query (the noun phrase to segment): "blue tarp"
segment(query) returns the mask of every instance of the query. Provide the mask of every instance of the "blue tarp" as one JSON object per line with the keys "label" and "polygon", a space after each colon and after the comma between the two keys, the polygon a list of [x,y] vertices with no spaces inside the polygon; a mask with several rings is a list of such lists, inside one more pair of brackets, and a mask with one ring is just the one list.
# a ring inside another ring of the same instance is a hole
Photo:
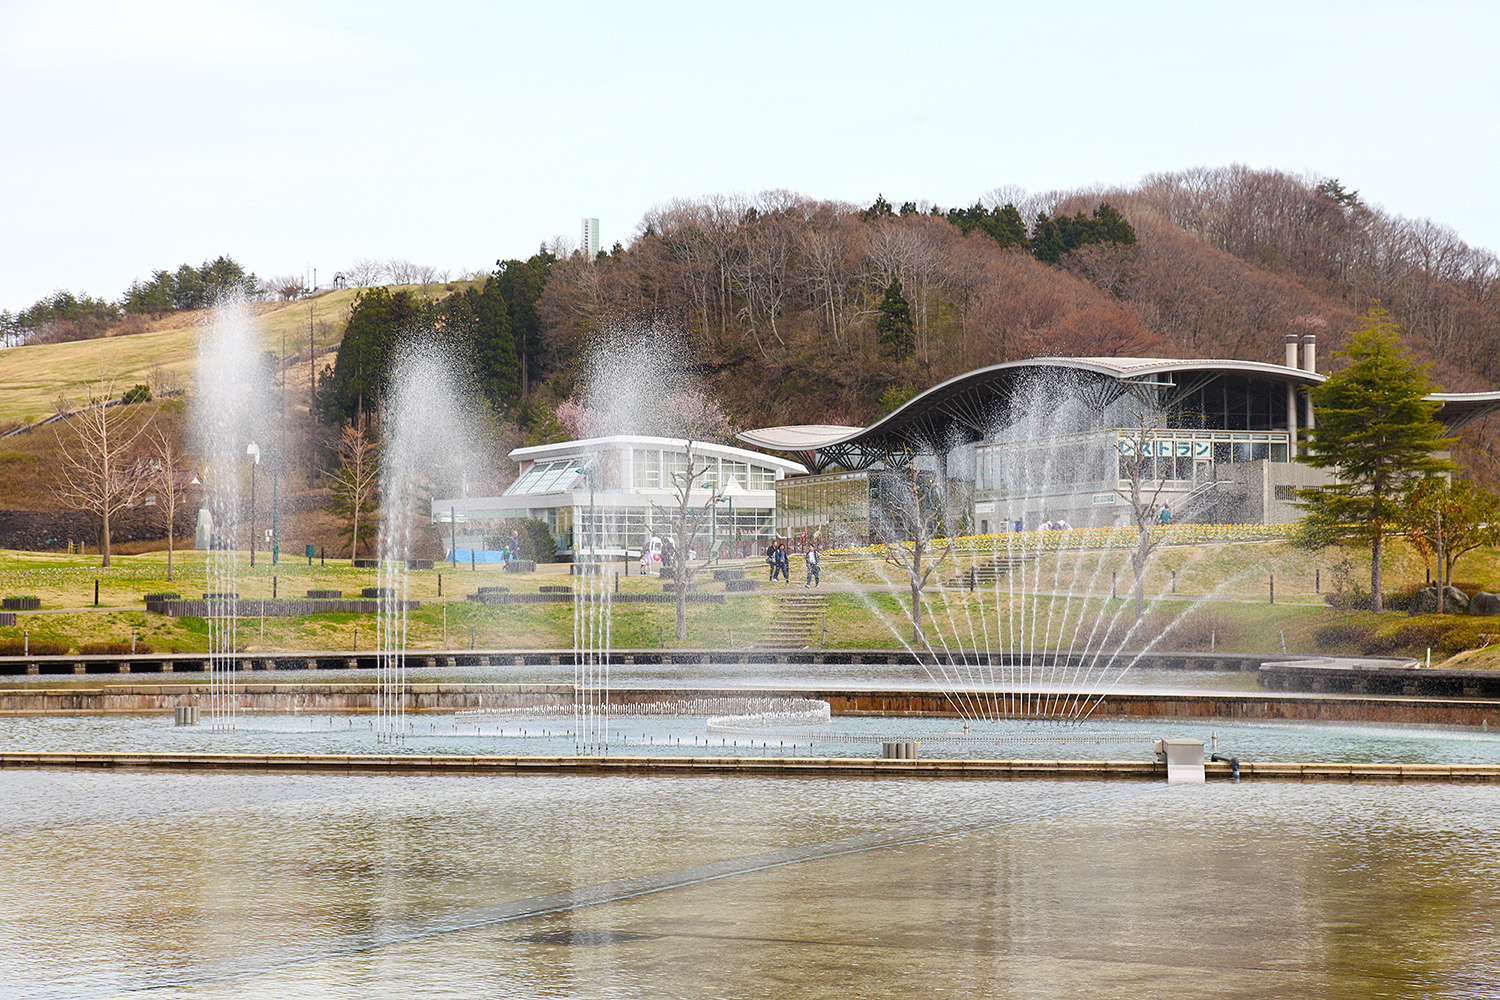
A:
{"label": "blue tarp", "polygon": [[443,560],[451,563],[456,555],[456,561],[461,564],[478,563],[503,563],[508,561],[506,550],[497,550],[449,549]]}

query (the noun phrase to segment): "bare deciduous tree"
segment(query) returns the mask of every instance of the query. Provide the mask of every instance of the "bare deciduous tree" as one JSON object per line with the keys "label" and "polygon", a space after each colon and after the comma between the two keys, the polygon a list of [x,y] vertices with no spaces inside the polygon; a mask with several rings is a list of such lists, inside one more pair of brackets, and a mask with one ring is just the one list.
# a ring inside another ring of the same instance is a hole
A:
{"label": "bare deciduous tree", "polygon": [[338,445],[338,454],[341,461],[340,467],[329,476],[334,495],[333,506],[336,513],[348,519],[351,542],[351,559],[355,557],[361,537],[374,537],[373,515],[380,476],[379,446],[369,438],[357,423],[344,427]]}
{"label": "bare deciduous tree", "polygon": [[368,287],[379,283],[385,270],[385,265],[380,261],[370,258],[363,258],[357,261],[343,272],[348,283],[356,287]]}
{"label": "bare deciduous tree", "polygon": [[298,275],[281,275],[268,279],[265,283],[265,287],[281,301],[290,301],[300,298],[308,292],[303,277]]}
{"label": "bare deciduous tree", "polygon": [[716,466],[715,460],[694,456],[694,440],[686,440],[685,445],[686,462],[683,466],[669,472],[674,501],[671,505],[653,504],[654,520],[666,525],[672,550],[671,561],[663,571],[675,584],[676,636],[678,641],[686,640],[686,609],[688,589],[696,572],[709,565],[715,553],[710,552],[695,564],[693,560],[692,543],[714,516],[715,506],[722,497],[720,484],[702,482]]}
{"label": "bare deciduous tree", "polygon": [[384,275],[390,283],[400,285],[417,284],[420,279],[420,267],[408,259],[392,257],[384,263]]}
{"label": "bare deciduous tree", "polygon": [[139,453],[141,440],[150,425],[150,415],[137,406],[126,406],[113,399],[112,383],[101,388],[85,386],[89,405],[72,417],[68,425],[75,435],[67,442],[58,430],[56,498],[67,507],[92,514],[99,519],[99,548],[104,568],[111,565],[111,521],[122,511],[139,503],[148,485]]}
{"label": "bare deciduous tree", "polygon": [[884,561],[906,572],[911,602],[912,639],[915,644],[926,644],[922,619],[922,594],[934,574],[952,554],[954,532],[948,522],[951,515],[940,477],[925,476],[912,464],[881,478],[879,498],[872,511],[877,538],[884,544]]}
{"label": "bare deciduous tree", "polygon": [[167,581],[172,581],[177,514],[186,500],[187,483],[184,473],[178,467],[182,459],[181,450],[174,435],[162,428],[154,428],[150,435],[150,455],[146,486],[154,500],[154,504],[168,542]]}
{"label": "bare deciduous tree", "polygon": [[[1154,418],[1143,409],[1134,412],[1138,425],[1120,439],[1120,470],[1128,483],[1127,488],[1116,491],[1129,503],[1137,540],[1131,555],[1135,617],[1139,621],[1145,613],[1144,585],[1145,571],[1150,558],[1166,537],[1164,526],[1159,523],[1160,511],[1159,500],[1166,478],[1158,467],[1159,456],[1155,455],[1154,431],[1160,426],[1160,417]],[[1166,457],[1168,463],[1176,460],[1171,457]]]}

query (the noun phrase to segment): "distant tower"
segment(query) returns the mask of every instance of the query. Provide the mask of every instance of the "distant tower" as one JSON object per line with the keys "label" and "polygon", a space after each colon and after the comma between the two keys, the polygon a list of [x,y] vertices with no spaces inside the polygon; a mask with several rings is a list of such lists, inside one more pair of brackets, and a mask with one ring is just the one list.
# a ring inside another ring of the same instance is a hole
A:
{"label": "distant tower", "polygon": [[600,248],[599,220],[595,218],[583,218],[582,223],[582,232],[581,247],[587,258],[591,260],[598,256]]}

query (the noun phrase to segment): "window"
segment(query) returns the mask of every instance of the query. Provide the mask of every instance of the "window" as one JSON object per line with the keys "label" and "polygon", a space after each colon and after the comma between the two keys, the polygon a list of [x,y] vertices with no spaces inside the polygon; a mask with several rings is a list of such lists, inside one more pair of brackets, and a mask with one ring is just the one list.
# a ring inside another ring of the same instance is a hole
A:
{"label": "window", "polygon": [[546,462],[538,462],[506,492],[510,494],[561,492],[570,489],[581,473],[584,460],[580,458],[573,458]]}
{"label": "window", "polygon": [[749,472],[749,467],[747,463],[724,459],[721,463],[724,486],[727,488],[732,477],[742,488],[748,488]]}
{"label": "window", "polygon": [[635,451],[633,457],[633,483],[638,488],[659,488],[663,485],[662,478],[662,456],[660,451],[653,450],[649,451]]}

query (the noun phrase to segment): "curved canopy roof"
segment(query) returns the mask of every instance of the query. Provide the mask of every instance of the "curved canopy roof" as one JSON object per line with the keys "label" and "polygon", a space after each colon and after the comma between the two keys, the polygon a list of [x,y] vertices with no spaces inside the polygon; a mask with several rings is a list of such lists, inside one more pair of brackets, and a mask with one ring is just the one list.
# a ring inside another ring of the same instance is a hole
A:
{"label": "curved canopy roof", "polygon": [[[794,454],[810,468],[865,468],[944,443],[958,444],[977,441],[1015,419],[1018,395],[1040,384],[1102,410],[1125,395],[1137,397],[1144,405],[1165,407],[1215,381],[1233,376],[1284,383],[1300,389],[1324,382],[1326,375],[1277,364],[1221,359],[1110,358],[1044,357],[990,366],[965,373],[925,391],[865,429],[812,424],[765,428],[740,433],[737,438],[751,445]],[[1500,392],[1482,393],[1436,393],[1427,397],[1442,404],[1438,418],[1452,429],[1500,408]]]}

